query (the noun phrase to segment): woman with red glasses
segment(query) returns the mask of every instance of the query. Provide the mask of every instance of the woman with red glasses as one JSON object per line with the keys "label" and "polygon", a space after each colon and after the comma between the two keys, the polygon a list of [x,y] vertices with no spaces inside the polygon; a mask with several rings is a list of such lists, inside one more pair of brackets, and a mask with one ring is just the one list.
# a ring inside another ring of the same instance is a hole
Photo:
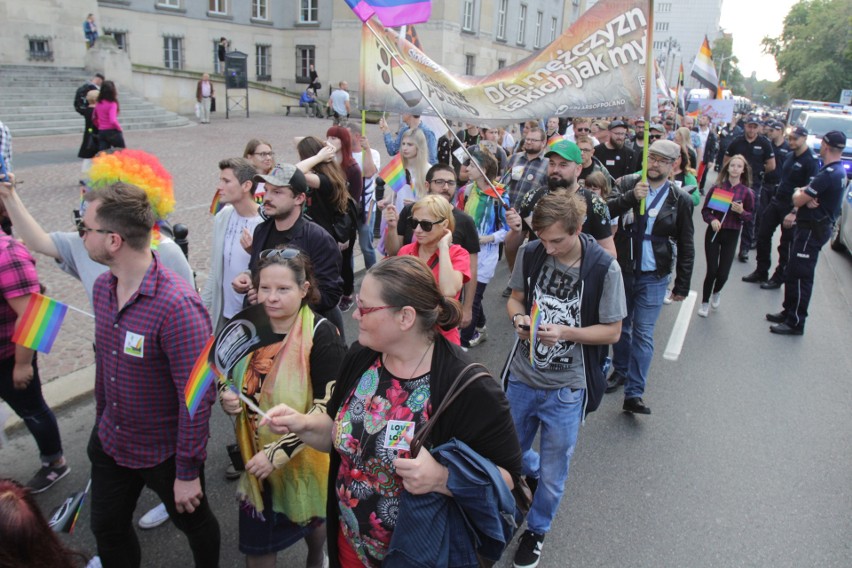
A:
{"label": "woman with red glasses", "polygon": [[[245,556],[248,568],[274,566],[277,552],[305,539],[308,550],[307,566],[319,568],[324,562],[326,491],[329,459],[327,454],[311,448],[293,434],[280,435],[260,426],[257,408],[263,411],[282,403],[303,413],[326,413],[326,405],[346,349],[333,323],[315,315],[308,305],[317,302],[319,295],[310,260],[296,249],[281,248],[261,251],[257,268],[252,276],[253,284],[277,341],[253,351],[237,362],[227,378],[219,383],[220,402],[225,412],[236,417],[236,435],[245,470],[240,477],[237,493],[239,500],[239,549]],[[252,401],[253,406],[241,401],[238,392]]]}
{"label": "woman with red glasses", "polygon": [[[441,195],[428,195],[414,204],[411,216],[408,221],[413,231],[413,242],[400,248],[396,256],[412,255],[419,258],[430,267],[440,290],[445,297],[458,300],[464,284],[470,280],[470,255],[462,246],[451,243],[455,223],[451,204]],[[460,344],[460,332],[458,328],[442,330],[442,334],[454,344]]]}
{"label": "woman with red glasses", "polygon": [[[461,305],[441,292],[427,266],[415,257],[392,257],[373,265],[363,280],[354,315],[359,325],[359,336],[343,362],[326,414],[305,414],[283,405],[270,410],[262,424],[274,431],[292,433],[311,446],[331,454],[329,478],[328,539],[331,567],[381,567],[389,551],[402,550],[412,558],[420,558],[413,535],[402,532],[394,536],[401,510],[413,495],[441,494],[455,500],[449,487],[453,482],[446,467],[434,459],[426,447],[436,447],[456,438],[495,466],[508,489],[518,482],[521,468],[521,452],[506,399],[497,382],[486,377],[475,381],[435,420],[427,445],[413,458],[410,441],[429,423],[448,391],[469,362],[465,353],[435,332],[439,329],[455,329],[461,319]],[[425,531],[437,530],[427,524]]]}

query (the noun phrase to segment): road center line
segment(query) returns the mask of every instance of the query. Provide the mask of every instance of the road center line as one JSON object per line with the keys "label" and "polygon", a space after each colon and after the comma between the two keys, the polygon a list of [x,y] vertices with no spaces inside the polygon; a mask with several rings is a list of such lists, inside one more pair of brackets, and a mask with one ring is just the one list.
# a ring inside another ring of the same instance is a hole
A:
{"label": "road center line", "polygon": [[664,359],[675,361],[679,358],[688,329],[694,306],[697,300],[697,291],[690,290],[689,294],[681,303],[680,310],[672,330],[672,332],[663,355]]}

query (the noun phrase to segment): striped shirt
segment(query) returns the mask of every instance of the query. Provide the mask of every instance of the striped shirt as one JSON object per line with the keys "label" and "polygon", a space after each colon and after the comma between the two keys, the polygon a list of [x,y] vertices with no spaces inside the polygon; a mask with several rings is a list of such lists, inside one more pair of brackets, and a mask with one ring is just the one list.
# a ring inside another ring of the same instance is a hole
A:
{"label": "striped shirt", "polygon": [[199,477],[199,470],[205,460],[211,407],[215,399],[215,389],[210,388],[194,417],[190,419],[184,399],[184,388],[195,361],[211,335],[210,319],[197,292],[182,278],[162,265],[158,253],[153,253],[153,260],[138,289],[119,311],[116,293],[117,279],[110,271],[99,276],[94,285],[93,302],[96,319],[96,423],[103,448],[120,466],[132,469],[151,468],[175,455],[177,479],[190,480]]}

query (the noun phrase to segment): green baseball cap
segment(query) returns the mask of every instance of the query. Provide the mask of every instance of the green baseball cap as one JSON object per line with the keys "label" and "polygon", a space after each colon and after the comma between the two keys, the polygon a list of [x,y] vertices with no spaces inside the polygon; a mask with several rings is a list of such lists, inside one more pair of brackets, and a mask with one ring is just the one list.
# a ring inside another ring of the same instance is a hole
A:
{"label": "green baseball cap", "polygon": [[561,140],[549,146],[544,157],[548,157],[552,154],[556,154],[569,161],[574,162],[579,164],[583,162],[581,152],[576,143],[566,140]]}

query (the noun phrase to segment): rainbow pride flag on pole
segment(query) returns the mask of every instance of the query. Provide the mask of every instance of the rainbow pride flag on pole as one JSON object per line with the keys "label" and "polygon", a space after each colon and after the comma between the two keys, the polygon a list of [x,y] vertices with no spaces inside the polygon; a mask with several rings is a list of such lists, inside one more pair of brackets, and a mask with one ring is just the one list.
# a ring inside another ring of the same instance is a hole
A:
{"label": "rainbow pride flag on pole", "polygon": [[215,193],[209,209],[209,214],[213,215],[217,214],[222,208],[224,206],[220,202],[220,195],[218,189]]}
{"label": "rainbow pride flag on pole", "polygon": [[550,138],[547,142],[547,150],[549,150],[553,148],[553,146],[564,139],[562,136],[557,134]]}
{"label": "rainbow pride flag on pole", "polygon": [[386,182],[386,186],[391,188],[394,192],[398,192],[402,189],[406,182],[405,174],[405,170],[403,166],[401,154],[394,155],[389,162],[385,165],[379,173],[379,176]]}
{"label": "rainbow pride flag on pole", "polygon": [[40,294],[32,294],[22,319],[13,334],[12,342],[43,353],[49,353],[52,347],[68,309],[67,305]]}
{"label": "rainbow pride flag on pole", "polygon": [[735,194],[731,191],[723,189],[717,187],[713,189],[712,194],[707,202],[707,207],[725,214],[729,211]]}
{"label": "rainbow pride flag on pole", "polygon": [[193,417],[201,403],[207,390],[213,385],[219,374],[218,370],[208,362],[210,351],[216,338],[211,336],[195,363],[187,381],[184,392],[187,408],[191,417]]}
{"label": "rainbow pride flag on pole", "polygon": [[431,15],[431,0],[344,0],[362,22],[366,22],[374,15],[384,27],[394,27],[427,22]]}
{"label": "rainbow pride flag on pole", "polygon": [[542,313],[536,301],[533,301],[530,313],[530,352],[529,356],[531,365],[534,365],[535,346],[538,340],[538,329],[542,323]]}

